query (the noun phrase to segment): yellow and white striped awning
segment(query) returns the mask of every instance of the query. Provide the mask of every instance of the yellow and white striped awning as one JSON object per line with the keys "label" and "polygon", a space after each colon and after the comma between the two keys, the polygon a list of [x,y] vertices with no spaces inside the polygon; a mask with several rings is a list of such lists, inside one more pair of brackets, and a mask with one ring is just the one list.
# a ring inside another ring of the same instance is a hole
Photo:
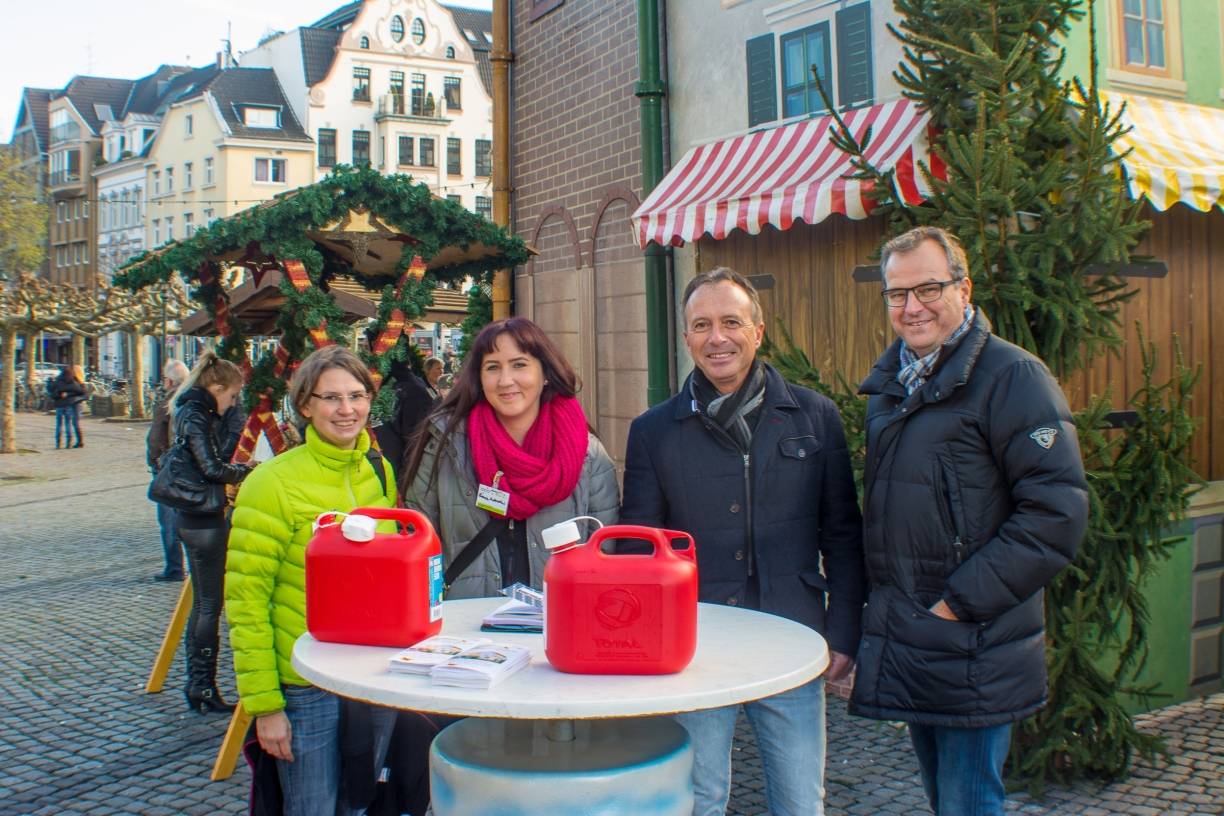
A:
{"label": "yellow and white striped awning", "polygon": [[1129,148],[1133,151],[1123,160],[1132,198],[1146,196],[1157,210],[1164,211],[1179,201],[1200,211],[1209,211],[1215,206],[1224,206],[1224,110],[1148,97],[1101,91],[1100,96],[1115,111],[1126,101],[1122,123],[1132,128],[1116,142],[1119,154]]}

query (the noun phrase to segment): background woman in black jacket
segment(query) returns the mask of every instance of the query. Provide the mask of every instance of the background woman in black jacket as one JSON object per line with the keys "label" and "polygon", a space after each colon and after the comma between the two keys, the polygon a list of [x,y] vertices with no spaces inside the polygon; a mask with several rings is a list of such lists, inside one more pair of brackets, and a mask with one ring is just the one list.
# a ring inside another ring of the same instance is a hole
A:
{"label": "background woman in black jacket", "polygon": [[[82,366],[73,365],[63,369],[57,377],[48,383],[47,390],[55,408],[56,413],[55,448],[61,448],[61,427],[64,434],[64,448],[84,447],[80,429],[80,404],[86,399],[86,390],[83,383],[84,375]],[[72,444],[74,431],[76,436],[76,444]]]}
{"label": "background woman in black jacket", "polygon": [[249,467],[228,463],[234,448],[222,417],[235,403],[243,385],[243,375],[237,366],[206,351],[174,396],[172,421],[175,441],[181,440],[195,461],[207,497],[198,511],[180,509],[177,513],[177,527],[187,554],[193,587],[193,603],[186,634],[187,681],[185,695],[189,707],[201,713],[234,710],[220,697],[216,684],[216,669],[228,529],[224,498],[225,484],[238,484],[249,472]]}

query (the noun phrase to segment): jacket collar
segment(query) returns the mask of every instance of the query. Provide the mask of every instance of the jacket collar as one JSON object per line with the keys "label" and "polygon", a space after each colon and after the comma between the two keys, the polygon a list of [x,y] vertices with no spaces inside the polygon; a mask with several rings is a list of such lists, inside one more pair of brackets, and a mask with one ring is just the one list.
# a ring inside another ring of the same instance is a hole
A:
{"label": "jacket collar", "polygon": [[[916,395],[921,395],[923,402],[934,402],[947,397],[952,392],[966,383],[992,331],[992,325],[980,307],[975,307],[975,316],[972,324],[948,358],[941,361],[935,371]],[[859,394],[870,395],[884,394],[905,399],[906,389],[896,379],[900,366],[901,339],[897,338],[877,361],[872,370],[859,387]]]}
{"label": "jacket collar", "polygon": [[[792,409],[798,406],[785,381],[779,372],[768,363],[762,361],[762,367],[765,373],[765,391],[762,408],[766,410],[773,408]],[[699,407],[692,397],[691,384],[692,372],[684,381],[678,394],[674,397],[675,403],[673,416],[677,421],[700,415]]]}
{"label": "jacket collar", "polygon": [[216,398],[206,389],[195,385],[179,396],[175,402],[175,408],[181,408],[189,404],[197,404],[206,411],[213,414],[219,414]]}
{"label": "jacket collar", "polygon": [[312,425],[307,424],[305,438],[306,446],[315,459],[325,466],[338,469],[350,466],[353,462],[365,457],[370,447],[370,438],[368,430],[364,429],[358,439],[355,447],[351,450],[342,449],[324,440],[317,432]]}

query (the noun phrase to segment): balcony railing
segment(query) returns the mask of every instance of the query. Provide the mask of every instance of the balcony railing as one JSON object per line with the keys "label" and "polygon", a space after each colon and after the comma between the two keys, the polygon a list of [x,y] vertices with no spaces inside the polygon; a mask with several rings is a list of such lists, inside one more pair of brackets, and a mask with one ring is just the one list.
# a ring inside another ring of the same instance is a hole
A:
{"label": "balcony railing", "polygon": [[51,173],[49,177],[49,186],[55,187],[67,184],[81,183],[81,176],[79,171],[70,171],[56,171]]}
{"label": "balcony railing", "polygon": [[61,143],[71,141],[79,141],[81,137],[81,130],[79,124],[74,121],[70,121],[67,123],[53,127],[50,131],[50,142],[52,146]]}
{"label": "balcony railing", "polygon": [[401,117],[440,123],[446,123],[452,120],[444,114],[445,105],[431,105],[429,99],[422,100],[418,97],[399,94],[385,94],[379,96],[377,110],[375,118],[379,120],[392,117]]}

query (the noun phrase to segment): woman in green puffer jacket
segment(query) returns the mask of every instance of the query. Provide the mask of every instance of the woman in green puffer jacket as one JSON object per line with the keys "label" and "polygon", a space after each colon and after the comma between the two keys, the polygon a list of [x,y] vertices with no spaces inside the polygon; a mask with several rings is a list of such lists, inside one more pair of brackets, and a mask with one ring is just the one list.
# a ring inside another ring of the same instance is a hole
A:
{"label": "woman in green puffer jacket", "polygon": [[[225,584],[225,600],[239,696],[244,709],[256,719],[256,732],[262,747],[276,759],[286,816],[334,816],[339,785],[339,698],[308,683],[291,668],[293,642],[305,631],[305,551],[315,518],[324,511],[394,506],[394,477],[386,460],[369,457],[370,437],[365,427],[375,386],[366,367],[354,353],[336,345],[316,351],[302,362],[288,390],[297,412],[308,421],[305,443],[257,467],[240,489],[233,516]],[[381,480],[374,463],[385,469]]]}

